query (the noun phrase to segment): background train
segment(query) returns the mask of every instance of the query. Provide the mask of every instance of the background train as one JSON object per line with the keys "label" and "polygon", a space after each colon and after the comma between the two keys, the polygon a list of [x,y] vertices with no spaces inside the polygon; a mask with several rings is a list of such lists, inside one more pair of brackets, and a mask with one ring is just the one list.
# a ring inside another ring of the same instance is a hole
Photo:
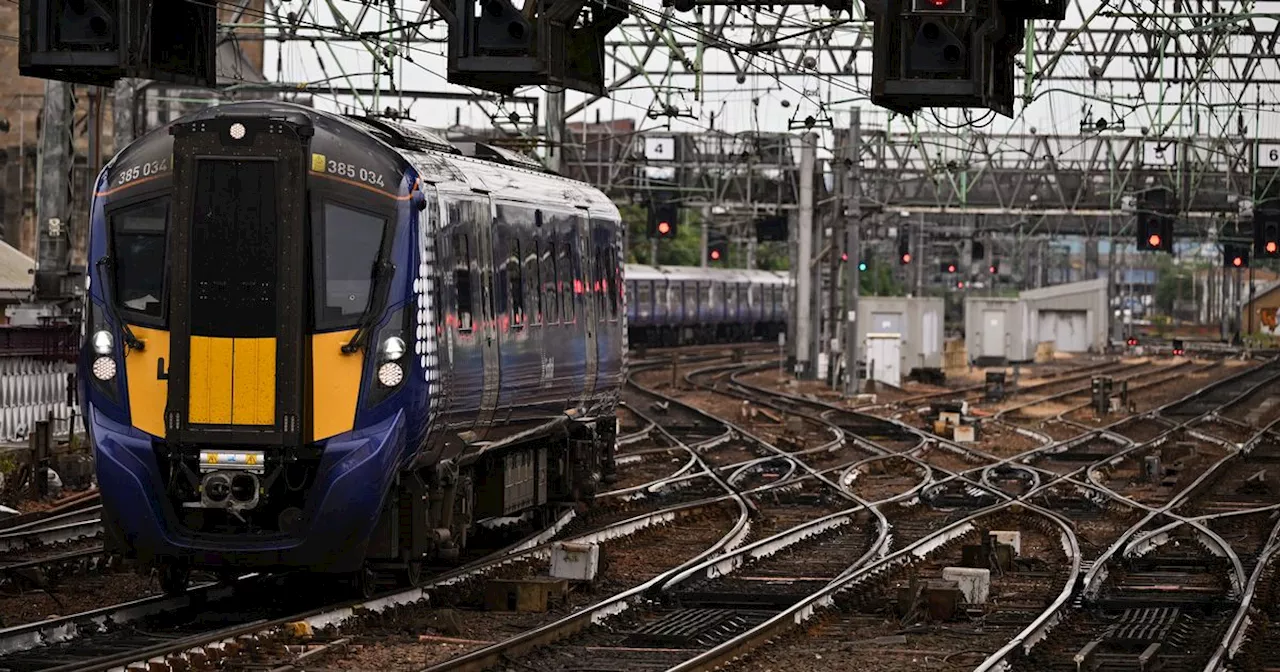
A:
{"label": "background train", "polygon": [[693,343],[731,342],[758,339],[772,340],[785,331],[788,308],[787,295],[792,280],[786,273],[754,270],[689,267],[658,267],[627,264],[626,268],[627,312],[630,343],[637,345],[672,346]]}
{"label": "background train", "polygon": [[473,521],[515,515],[585,498],[610,473],[616,429],[615,409],[624,373],[623,230],[614,204],[591,186],[553,175],[520,156],[485,144],[454,145],[424,129],[391,121],[344,117],[284,103],[228,104],[185,117],[130,144],[108,164],[96,182],[89,236],[90,273],[80,375],[110,547],[159,568],[165,591],[182,590],[193,567],[226,572],[286,568],[345,574],[367,592],[388,572],[415,583],[427,562],[456,559]]}

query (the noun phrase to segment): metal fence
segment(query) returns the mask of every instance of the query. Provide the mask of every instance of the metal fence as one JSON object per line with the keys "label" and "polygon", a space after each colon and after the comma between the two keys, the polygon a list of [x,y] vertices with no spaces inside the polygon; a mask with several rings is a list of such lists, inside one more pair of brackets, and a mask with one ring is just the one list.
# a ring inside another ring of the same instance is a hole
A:
{"label": "metal fence", "polygon": [[78,405],[68,407],[68,379],[74,368],[74,364],[58,361],[43,361],[32,358],[0,358],[0,442],[14,442],[25,441],[34,428],[36,422],[52,416],[51,430],[55,436],[66,436],[73,414],[76,419],[76,430],[81,432],[82,424]]}

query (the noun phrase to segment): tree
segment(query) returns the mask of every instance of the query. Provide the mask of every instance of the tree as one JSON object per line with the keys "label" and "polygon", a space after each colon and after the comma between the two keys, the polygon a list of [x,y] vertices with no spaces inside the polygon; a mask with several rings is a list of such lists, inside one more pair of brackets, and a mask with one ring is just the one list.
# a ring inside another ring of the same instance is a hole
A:
{"label": "tree", "polygon": [[1195,288],[1193,279],[1186,269],[1174,266],[1172,259],[1166,255],[1159,255],[1156,260],[1157,274],[1157,282],[1155,288],[1154,304],[1158,312],[1165,315],[1173,315],[1176,299],[1193,300]]}

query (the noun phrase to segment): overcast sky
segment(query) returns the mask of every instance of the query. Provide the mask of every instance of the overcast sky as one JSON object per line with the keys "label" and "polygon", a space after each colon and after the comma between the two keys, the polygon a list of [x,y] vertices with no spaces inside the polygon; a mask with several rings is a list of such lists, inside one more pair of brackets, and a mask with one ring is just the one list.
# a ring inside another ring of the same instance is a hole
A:
{"label": "overcast sky", "polygon": [[[1107,58],[1111,44],[1146,53],[1214,55],[1187,63],[1175,57],[1158,58],[1151,82],[1041,80],[1031,84],[1032,103],[1016,102],[1014,120],[955,110],[926,110],[912,120],[892,116],[867,100],[871,54],[864,51],[848,64],[848,50],[821,51],[822,43],[844,48],[858,43],[864,27],[859,6],[854,20],[827,30],[786,38],[782,51],[733,56],[724,48],[695,48],[698,43],[741,46],[801,33],[833,20],[828,9],[790,6],[784,16],[720,7],[672,14],[675,22],[665,45],[654,50],[641,75],[573,117],[574,121],[633,119],[643,128],[702,130],[785,132],[808,116],[842,126],[848,124],[848,110],[855,106],[863,109],[863,123],[898,131],[977,127],[1000,138],[1009,133],[1079,134],[1081,121],[1124,119],[1127,135],[1145,128],[1164,137],[1237,135],[1242,120],[1247,137],[1280,138],[1275,83],[1280,77],[1275,56],[1270,54],[1250,76],[1248,85],[1223,81],[1240,77],[1244,59],[1227,59],[1226,53],[1249,53],[1253,31],[1275,31],[1280,0],[1072,0],[1066,22],[1036,22],[1037,62],[1059,55],[1050,72],[1057,77],[1131,79],[1154,59]],[[268,41],[266,75],[288,83],[330,81],[336,85],[373,86],[373,60],[367,45],[353,42]],[[402,44],[389,59],[396,69],[395,84],[406,89],[465,92],[472,90],[447,84],[443,26],[423,28],[425,39],[408,46],[409,63]],[[402,102],[393,98],[378,105],[406,106],[419,122],[434,126],[490,127],[490,114],[505,118],[514,111],[527,123],[529,108],[516,104],[477,106],[445,101]],[[638,0],[632,18],[609,36],[622,44],[606,62],[609,82],[618,80],[643,58],[647,29],[663,12],[659,0]],[[339,20],[322,0],[280,2],[282,12],[295,11],[308,23],[330,26],[356,21],[363,3],[337,0],[331,4],[345,19]],[[374,6],[355,29],[365,31],[389,28],[384,7]],[[421,0],[398,0],[402,20],[416,20],[423,4]],[[1172,14],[1178,6],[1216,6],[1214,17]],[[317,94],[317,105],[333,108],[358,104],[349,98]],[[696,76],[682,61],[701,65],[701,72],[743,72],[742,76]],[[667,103],[681,116],[650,118],[646,115]],[[698,26],[728,24],[721,41]],[[586,102],[585,95],[572,91],[567,94],[569,109]],[[545,97],[540,87],[529,87],[516,94]],[[1078,31],[1084,25],[1107,33]],[[820,127],[826,147],[831,137]]]}

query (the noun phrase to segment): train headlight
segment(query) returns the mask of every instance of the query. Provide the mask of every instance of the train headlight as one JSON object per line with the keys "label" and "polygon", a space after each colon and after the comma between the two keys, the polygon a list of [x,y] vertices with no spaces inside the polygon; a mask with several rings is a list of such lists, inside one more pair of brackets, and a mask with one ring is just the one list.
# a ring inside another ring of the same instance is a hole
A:
{"label": "train headlight", "polygon": [[101,330],[94,333],[92,339],[92,346],[95,353],[99,355],[108,355],[112,352],[113,344],[113,339],[111,333],[105,330]]}
{"label": "train headlight", "polygon": [[105,381],[113,379],[116,375],[117,369],[114,359],[108,356],[96,358],[92,365],[92,373],[98,380]]}
{"label": "train headlight", "polygon": [[377,372],[379,383],[388,388],[397,386],[404,380],[404,371],[400,364],[393,362],[382,363]]}
{"label": "train headlight", "polygon": [[402,358],[406,350],[405,342],[399,336],[391,336],[384,341],[382,345],[381,352],[383,359],[389,361],[396,361]]}

